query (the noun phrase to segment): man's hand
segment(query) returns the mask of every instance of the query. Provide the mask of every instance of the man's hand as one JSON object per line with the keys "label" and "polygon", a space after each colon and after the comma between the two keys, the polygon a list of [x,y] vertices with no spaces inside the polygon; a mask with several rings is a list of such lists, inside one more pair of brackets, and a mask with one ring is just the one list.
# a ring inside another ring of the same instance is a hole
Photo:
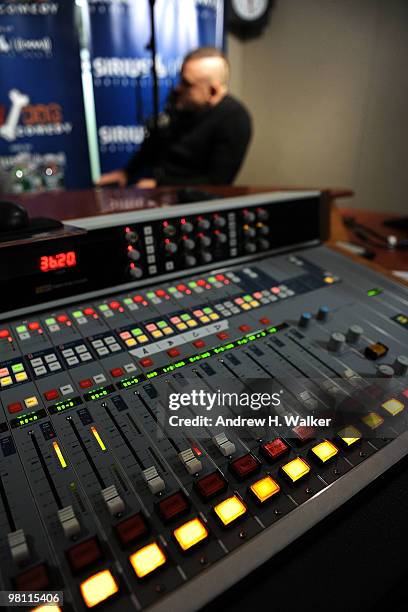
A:
{"label": "man's hand", "polygon": [[157,187],[157,182],[155,179],[147,178],[142,178],[136,183],[136,187],[137,187],[141,189],[153,189]]}
{"label": "man's hand", "polygon": [[111,184],[116,183],[120,187],[125,187],[127,184],[127,177],[126,173],[122,170],[118,170],[104,174],[102,174],[100,178],[96,183],[97,186],[102,186]]}

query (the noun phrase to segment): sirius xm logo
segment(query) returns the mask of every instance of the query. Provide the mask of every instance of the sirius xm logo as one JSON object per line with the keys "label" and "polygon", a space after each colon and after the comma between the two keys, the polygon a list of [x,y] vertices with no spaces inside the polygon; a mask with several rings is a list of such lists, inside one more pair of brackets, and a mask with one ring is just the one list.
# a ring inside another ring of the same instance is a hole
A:
{"label": "sirius xm logo", "polygon": [[57,2],[53,2],[45,0],[33,0],[24,2],[20,0],[10,0],[6,2],[0,2],[0,15],[4,15],[8,16],[13,15],[37,15],[42,16],[57,15],[59,6]]}
{"label": "sirius xm logo", "polygon": [[108,151],[114,153],[112,152],[125,151],[130,152],[134,150],[135,146],[139,145],[143,142],[145,134],[144,128],[143,126],[121,125],[113,125],[109,126],[101,126],[98,131],[98,134],[102,152]]}
{"label": "sirius xm logo", "polygon": [[19,138],[41,136],[54,136],[72,133],[72,123],[64,121],[63,110],[60,104],[54,102],[44,103],[30,104],[30,99],[28,95],[16,89],[11,89],[8,94],[9,102],[8,108],[5,104],[0,104],[0,137],[9,142],[14,142]]}
{"label": "sirius xm logo", "polygon": [[52,41],[50,37],[45,37],[38,39],[30,39],[19,37],[7,37],[1,33],[0,38],[0,54],[12,54],[10,55],[20,54],[24,56],[34,57],[38,57],[46,55],[48,56],[52,54]]}

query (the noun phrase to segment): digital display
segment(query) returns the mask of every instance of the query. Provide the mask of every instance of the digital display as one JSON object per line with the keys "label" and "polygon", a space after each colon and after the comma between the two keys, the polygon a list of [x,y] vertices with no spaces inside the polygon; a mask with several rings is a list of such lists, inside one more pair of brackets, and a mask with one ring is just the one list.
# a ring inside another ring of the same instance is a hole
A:
{"label": "digital display", "polygon": [[77,256],[76,251],[73,250],[65,252],[61,252],[54,255],[44,255],[40,257],[39,263],[39,267],[41,272],[46,272],[63,269],[75,267],[77,264]]}

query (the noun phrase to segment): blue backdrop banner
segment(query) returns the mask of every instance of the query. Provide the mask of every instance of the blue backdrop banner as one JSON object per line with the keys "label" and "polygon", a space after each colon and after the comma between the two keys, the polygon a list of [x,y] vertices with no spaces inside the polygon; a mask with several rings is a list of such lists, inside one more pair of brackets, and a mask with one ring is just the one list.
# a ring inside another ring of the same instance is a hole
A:
{"label": "blue backdrop banner", "polygon": [[68,188],[84,188],[91,184],[81,80],[79,45],[76,25],[74,0],[0,0],[0,172],[13,178],[15,190],[64,186]]}
{"label": "blue backdrop banner", "polygon": [[[150,52],[147,47],[151,38],[149,8],[149,0],[88,0],[91,31],[91,59],[101,171],[105,172],[123,167],[142,142],[144,134],[143,125],[146,119],[152,115],[153,105],[151,67],[152,62]],[[162,109],[171,88],[176,84],[183,56],[192,49],[204,45],[223,46],[224,0],[156,0],[155,7],[157,50],[157,63],[160,91],[160,109]]]}

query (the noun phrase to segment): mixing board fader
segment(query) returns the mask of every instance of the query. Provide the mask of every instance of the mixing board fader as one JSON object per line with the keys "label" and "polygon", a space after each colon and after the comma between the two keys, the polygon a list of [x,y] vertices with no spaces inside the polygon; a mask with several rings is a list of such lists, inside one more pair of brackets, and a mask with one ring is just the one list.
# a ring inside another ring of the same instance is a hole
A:
{"label": "mixing board fader", "polygon": [[[64,592],[63,610],[87,610],[101,605],[107,610],[196,609],[299,536],[407,453],[408,294],[404,288],[321,245],[317,235],[312,244],[273,248],[274,224],[271,212],[259,222],[268,225],[268,247],[254,255],[248,249],[237,263],[234,253],[217,268],[193,267],[191,274],[165,274],[160,281],[138,282],[112,292],[100,291],[75,302],[65,299],[35,312],[4,315],[0,325],[0,581],[3,590]],[[179,397],[193,388],[215,395],[220,390],[245,392],[248,396],[273,387],[281,399],[267,427],[255,421],[265,413],[261,409],[240,412],[235,405],[223,406],[224,426],[214,426],[218,411],[195,408],[190,401],[170,410],[170,394]],[[253,225],[250,203],[246,202],[244,235]],[[192,229],[208,232],[202,219],[192,218]],[[170,416],[190,425],[170,426]],[[315,423],[324,417],[334,417],[331,424]],[[229,218],[222,208],[217,218]],[[190,424],[198,416],[200,426]]]}

